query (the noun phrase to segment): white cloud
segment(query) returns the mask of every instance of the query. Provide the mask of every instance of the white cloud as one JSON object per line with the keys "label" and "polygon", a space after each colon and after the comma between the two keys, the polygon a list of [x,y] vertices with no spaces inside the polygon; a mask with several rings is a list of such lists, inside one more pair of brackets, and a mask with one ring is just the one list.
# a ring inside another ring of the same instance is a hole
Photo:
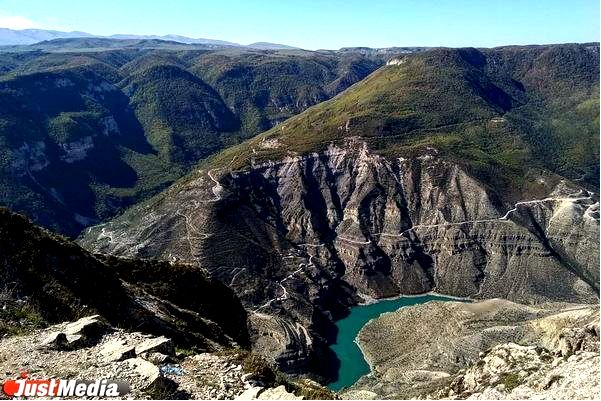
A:
{"label": "white cloud", "polygon": [[0,28],[6,28],[19,30],[22,29],[36,28],[38,25],[31,20],[27,18],[22,16],[10,15],[6,15],[0,12]]}

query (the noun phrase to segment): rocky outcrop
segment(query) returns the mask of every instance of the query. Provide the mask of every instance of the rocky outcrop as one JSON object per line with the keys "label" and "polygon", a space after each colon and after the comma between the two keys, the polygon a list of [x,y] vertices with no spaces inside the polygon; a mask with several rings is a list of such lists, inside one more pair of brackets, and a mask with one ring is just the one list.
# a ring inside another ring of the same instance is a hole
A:
{"label": "rocky outcrop", "polygon": [[444,394],[452,399],[518,399],[599,399],[598,381],[599,375],[599,352],[580,352],[567,358],[562,356],[555,356],[545,349],[508,343],[494,347],[479,360],[477,366],[471,368],[454,380],[447,394],[443,392],[435,395],[435,399]]}
{"label": "rocky outcrop", "polygon": [[[539,389],[548,390],[553,370],[577,368],[576,360],[592,364],[591,353],[595,352],[598,372],[598,321],[599,317],[598,306],[550,303],[533,306],[523,305],[500,299],[493,299],[471,303],[449,302],[431,302],[421,305],[402,308],[395,312],[385,314],[367,324],[359,333],[357,340],[372,371],[342,393],[342,398],[387,398],[406,399],[429,395],[433,398],[452,396],[462,399],[469,396],[468,392],[483,392],[486,387],[493,388],[507,377],[524,383],[527,376],[531,386],[537,384]],[[555,379],[557,385],[578,394],[575,382],[595,372],[587,372],[584,366],[582,371],[566,377],[565,386]],[[510,395],[485,393],[483,399],[503,398]],[[583,353],[565,365],[558,367],[575,354]],[[519,397],[516,392],[512,397],[527,398],[523,392]],[[591,385],[582,391],[591,391]]]}
{"label": "rocky outcrop", "polygon": [[511,343],[496,346],[481,355],[477,363],[455,377],[450,386],[436,393],[434,397],[444,396],[457,399],[598,399],[600,394],[598,385],[600,360],[599,355],[599,323],[598,318],[584,327],[572,327],[560,331],[559,340],[551,350],[534,346],[523,346]]}
{"label": "rocky outcrop", "polygon": [[98,315],[94,315],[82,318],[75,322],[66,325],[64,331],[53,331],[42,343],[42,347],[53,348],[59,350],[70,350],[83,347],[87,345],[95,343],[106,331],[108,326],[102,318]]}
{"label": "rocky outcrop", "polygon": [[288,392],[283,385],[275,388],[269,389],[265,389],[261,387],[252,387],[244,392],[235,399],[237,400],[300,400],[304,399],[302,396],[298,397],[293,394]]}
{"label": "rocky outcrop", "polygon": [[[121,382],[120,389],[129,389],[119,398],[148,399],[233,399],[258,388],[258,399],[304,399],[285,389],[299,386],[280,378],[281,384],[275,385],[272,378],[266,381],[258,371],[250,370],[254,365],[246,364],[243,355],[248,355],[245,350],[235,349],[227,353],[212,353],[176,352],[171,339],[164,337],[155,337],[144,333],[127,331],[108,325],[104,319],[96,315],[82,318],[74,322],[66,322],[20,336],[6,336],[0,339],[0,381],[18,376],[22,372],[28,372],[30,379],[44,379],[51,378],[85,380],[105,380]],[[47,338],[57,338],[56,332],[66,337],[77,335],[83,338],[77,347],[66,347],[49,344]]]}
{"label": "rocky outcrop", "polygon": [[323,152],[254,165],[250,170],[231,172],[226,168],[202,170],[150,201],[136,207],[114,221],[89,229],[79,242],[93,251],[127,256],[154,257],[195,262],[235,290],[252,314],[254,344],[269,342],[268,351],[285,369],[306,368],[311,364],[309,355],[329,340],[333,328],[327,323],[357,301],[357,293],[378,297],[434,291],[457,296],[477,298],[500,297],[520,302],[567,301],[596,302],[598,298],[598,268],[599,208],[596,195],[558,177],[543,174],[538,177],[537,197],[516,203],[504,201],[454,163],[448,162],[432,148],[413,159],[388,159],[370,152],[361,141],[350,139],[344,147],[331,146]]}

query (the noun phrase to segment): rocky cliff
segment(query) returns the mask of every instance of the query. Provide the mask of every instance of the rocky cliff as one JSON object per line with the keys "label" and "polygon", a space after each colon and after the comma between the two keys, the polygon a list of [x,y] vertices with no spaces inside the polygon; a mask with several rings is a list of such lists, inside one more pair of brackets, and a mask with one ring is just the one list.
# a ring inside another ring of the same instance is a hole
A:
{"label": "rocky cliff", "polygon": [[198,263],[235,290],[251,313],[255,344],[286,366],[294,360],[294,368],[311,369],[311,357],[332,334],[329,322],[363,294],[375,297],[421,293],[432,290],[451,295],[476,298],[500,297],[520,302],[561,301],[597,302],[599,274],[598,269],[599,203],[596,195],[550,173],[534,172],[540,197],[509,205],[481,182],[471,177],[458,165],[441,158],[433,148],[412,159],[389,159],[371,152],[362,142],[350,139],[343,147],[330,146],[326,151],[305,156],[290,156],[280,161],[258,164],[247,170],[211,169],[202,171],[150,201],[136,207],[115,221],[89,229],[80,242],[94,251],[134,257],[155,256]]}

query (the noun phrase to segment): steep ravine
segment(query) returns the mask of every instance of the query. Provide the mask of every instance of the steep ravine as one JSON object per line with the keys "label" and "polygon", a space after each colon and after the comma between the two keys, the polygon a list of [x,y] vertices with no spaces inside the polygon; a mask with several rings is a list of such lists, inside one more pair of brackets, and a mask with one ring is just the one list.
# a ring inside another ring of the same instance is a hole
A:
{"label": "steep ravine", "polygon": [[120,255],[194,261],[234,289],[249,310],[254,347],[278,361],[283,370],[298,372],[310,371],[328,376],[332,367],[312,363],[327,356],[327,344],[335,334],[332,321],[358,300],[358,293],[378,297],[434,291],[451,295],[476,298],[498,297],[524,303],[550,301],[597,302],[599,275],[599,205],[597,196],[559,177],[546,175],[537,176],[538,190],[546,195],[511,205],[453,163],[440,158],[434,148],[413,159],[387,159],[371,152],[360,141],[350,140],[343,147],[330,146],[326,151],[305,156],[292,155],[280,161],[256,164],[251,170],[232,172],[225,168],[201,171],[162,194],[134,208],[109,223],[89,228],[79,242],[92,251]]}

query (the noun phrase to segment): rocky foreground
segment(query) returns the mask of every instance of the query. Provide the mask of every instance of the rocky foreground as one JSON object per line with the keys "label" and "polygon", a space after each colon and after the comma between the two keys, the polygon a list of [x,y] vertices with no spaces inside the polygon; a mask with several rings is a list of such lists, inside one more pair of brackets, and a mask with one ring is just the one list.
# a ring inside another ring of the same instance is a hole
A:
{"label": "rocky foreground", "polygon": [[129,384],[129,391],[124,397],[138,399],[302,399],[309,397],[332,398],[328,391],[316,383],[305,380],[292,382],[271,369],[260,359],[241,349],[216,353],[196,353],[190,350],[176,348],[172,340],[163,336],[154,336],[138,332],[128,332],[111,326],[97,314],[72,322],[67,322],[25,335],[5,337],[0,340],[0,363],[1,381],[11,378],[16,378],[24,371],[33,379],[46,379],[50,378],[92,380],[103,379],[123,381]]}
{"label": "rocky foreground", "polygon": [[533,306],[527,306],[499,299],[472,303],[452,302],[432,302],[418,306],[402,308],[395,312],[385,314],[367,324],[358,335],[358,342],[372,371],[350,388],[342,392],[342,397],[352,399],[405,399],[409,398],[494,399],[599,399],[599,305],[586,305],[550,303]]}

